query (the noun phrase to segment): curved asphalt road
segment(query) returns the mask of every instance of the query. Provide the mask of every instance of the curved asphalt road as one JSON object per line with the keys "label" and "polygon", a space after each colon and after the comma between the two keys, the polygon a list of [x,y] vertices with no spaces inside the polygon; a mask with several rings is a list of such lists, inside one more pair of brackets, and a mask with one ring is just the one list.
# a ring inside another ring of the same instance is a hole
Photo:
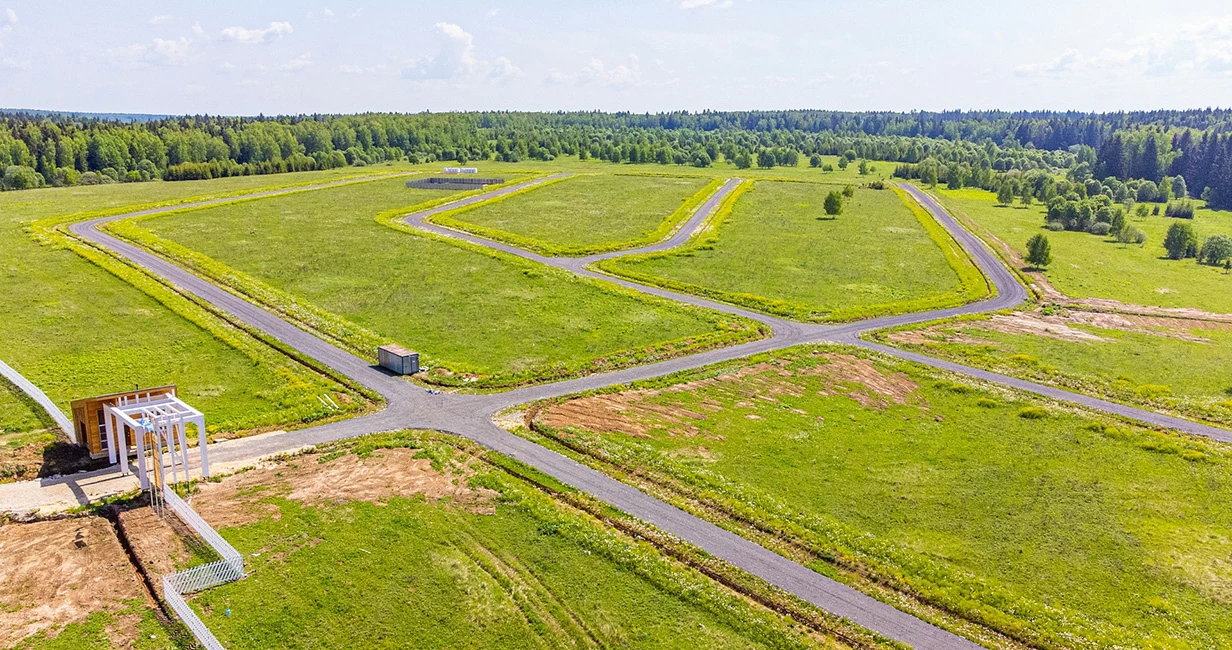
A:
{"label": "curved asphalt road", "polygon": [[[77,223],[68,227],[74,235],[111,251],[225,312],[237,321],[258,329],[383,396],[389,405],[379,413],[301,430],[217,443],[211,447],[211,459],[223,462],[250,459],[348,437],[403,428],[433,429],[460,435],[519,460],[697,546],[821,608],[864,627],[917,648],[938,649],[976,648],[980,646],[885,604],[566,457],[499,428],[490,417],[502,408],[533,400],[647,378],[804,343],[832,341],[857,345],[884,353],[1163,426],[1232,442],[1229,432],[911,353],[860,340],[860,334],[873,329],[1011,307],[1025,300],[1026,292],[988,249],[923,192],[909,186],[905,188],[933,214],[970,253],[999,292],[995,298],[952,309],[890,317],[838,326],[795,323],[696,297],[616,279],[583,268],[598,258],[671,248],[686,241],[739,181],[727,181],[669,240],[641,249],[581,258],[549,258],[422,221],[425,217],[544,182],[543,178],[467,198],[405,219],[408,224],[662,297],[750,318],[771,325],[773,336],[758,341],[638,367],[491,395],[433,395],[336,347],[229,292],[153,254],[99,231],[98,226],[110,221],[236,200],[227,199],[155,209]],[[264,197],[285,192],[277,191],[252,195]]]}

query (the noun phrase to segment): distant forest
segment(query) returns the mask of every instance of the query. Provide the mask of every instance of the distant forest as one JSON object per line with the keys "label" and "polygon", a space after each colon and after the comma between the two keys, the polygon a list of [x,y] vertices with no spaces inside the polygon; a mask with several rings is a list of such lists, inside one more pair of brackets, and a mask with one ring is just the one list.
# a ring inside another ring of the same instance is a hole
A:
{"label": "distant forest", "polygon": [[896,175],[1001,191],[1011,181],[1019,191],[1030,177],[1048,176],[1053,193],[1123,193],[1126,200],[1138,200],[1140,187],[1171,198],[1204,197],[1213,209],[1232,209],[1232,109],[1091,114],[1075,112],[843,112],[814,110],[638,114],[590,112],[530,113],[504,112],[227,117],[191,116],[132,122],[51,113],[0,114],[0,189],[160,180],[170,181],[313,170],[407,159],[412,162],[549,159],[565,154],[608,161],[705,167],[729,162],[739,168],[821,163],[821,155],[840,155],[840,164],[862,159],[901,162]]}

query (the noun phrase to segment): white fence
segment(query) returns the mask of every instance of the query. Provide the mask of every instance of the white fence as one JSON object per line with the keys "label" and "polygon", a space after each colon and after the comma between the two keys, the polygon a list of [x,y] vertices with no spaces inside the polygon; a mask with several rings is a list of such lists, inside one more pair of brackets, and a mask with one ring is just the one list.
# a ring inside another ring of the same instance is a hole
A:
{"label": "white fence", "polygon": [[170,507],[182,521],[194,530],[222,559],[181,572],[170,574],[163,577],[163,589],[164,599],[171,607],[206,650],[225,650],[183,598],[183,594],[196,592],[218,585],[238,580],[244,577],[244,558],[211,527],[182,499],[170,487],[164,487],[162,492],[166,505]]}

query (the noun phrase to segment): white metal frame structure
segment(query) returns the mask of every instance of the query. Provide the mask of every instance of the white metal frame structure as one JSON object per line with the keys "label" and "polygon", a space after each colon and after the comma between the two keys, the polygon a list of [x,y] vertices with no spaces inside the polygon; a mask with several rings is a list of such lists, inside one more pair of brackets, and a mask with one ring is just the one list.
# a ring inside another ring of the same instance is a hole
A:
{"label": "white metal frame structure", "polygon": [[[203,414],[170,393],[145,397],[122,397],[116,405],[106,407],[104,416],[110,462],[120,464],[122,474],[129,474],[129,447],[126,437],[121,441],[124,424],[134,432],[138,476],[142,490],[150,488],[150,469],[156,471],[156,482],[161,484],[166,470],[170,469],[173,484],[179,482],[179,472],[183,471],[184,479],[189,480],[188,449],[186,431],[188,425],[195,425],[198,433],[201,477],[209,478],[208,450],[205,441],[205,419]],[[155,468],[146,468],[147,443],[149,445]],[[168,453],[171,461],[166,462]]]}

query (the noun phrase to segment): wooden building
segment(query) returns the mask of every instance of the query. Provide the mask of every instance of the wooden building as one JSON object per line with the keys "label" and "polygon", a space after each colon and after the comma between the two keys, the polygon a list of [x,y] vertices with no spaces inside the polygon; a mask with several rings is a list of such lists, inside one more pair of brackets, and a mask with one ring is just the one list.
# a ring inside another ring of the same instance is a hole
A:
{"label": "wooden building", "polygon": [[[176,396],[176,388],[173,384],[159,387],[129,391],[89,398],[76,400],[71,403],[74,433],[76,443],[87,448],[92,458],[110,457],[115,461],[115,454],[111,446],[106,427],[106,412],[108,407],[114,407],[124,403],[157,399],[167,395]],[[134,448],[137,443],[132,428],[126,425],[121,429],[128,448]]]}

